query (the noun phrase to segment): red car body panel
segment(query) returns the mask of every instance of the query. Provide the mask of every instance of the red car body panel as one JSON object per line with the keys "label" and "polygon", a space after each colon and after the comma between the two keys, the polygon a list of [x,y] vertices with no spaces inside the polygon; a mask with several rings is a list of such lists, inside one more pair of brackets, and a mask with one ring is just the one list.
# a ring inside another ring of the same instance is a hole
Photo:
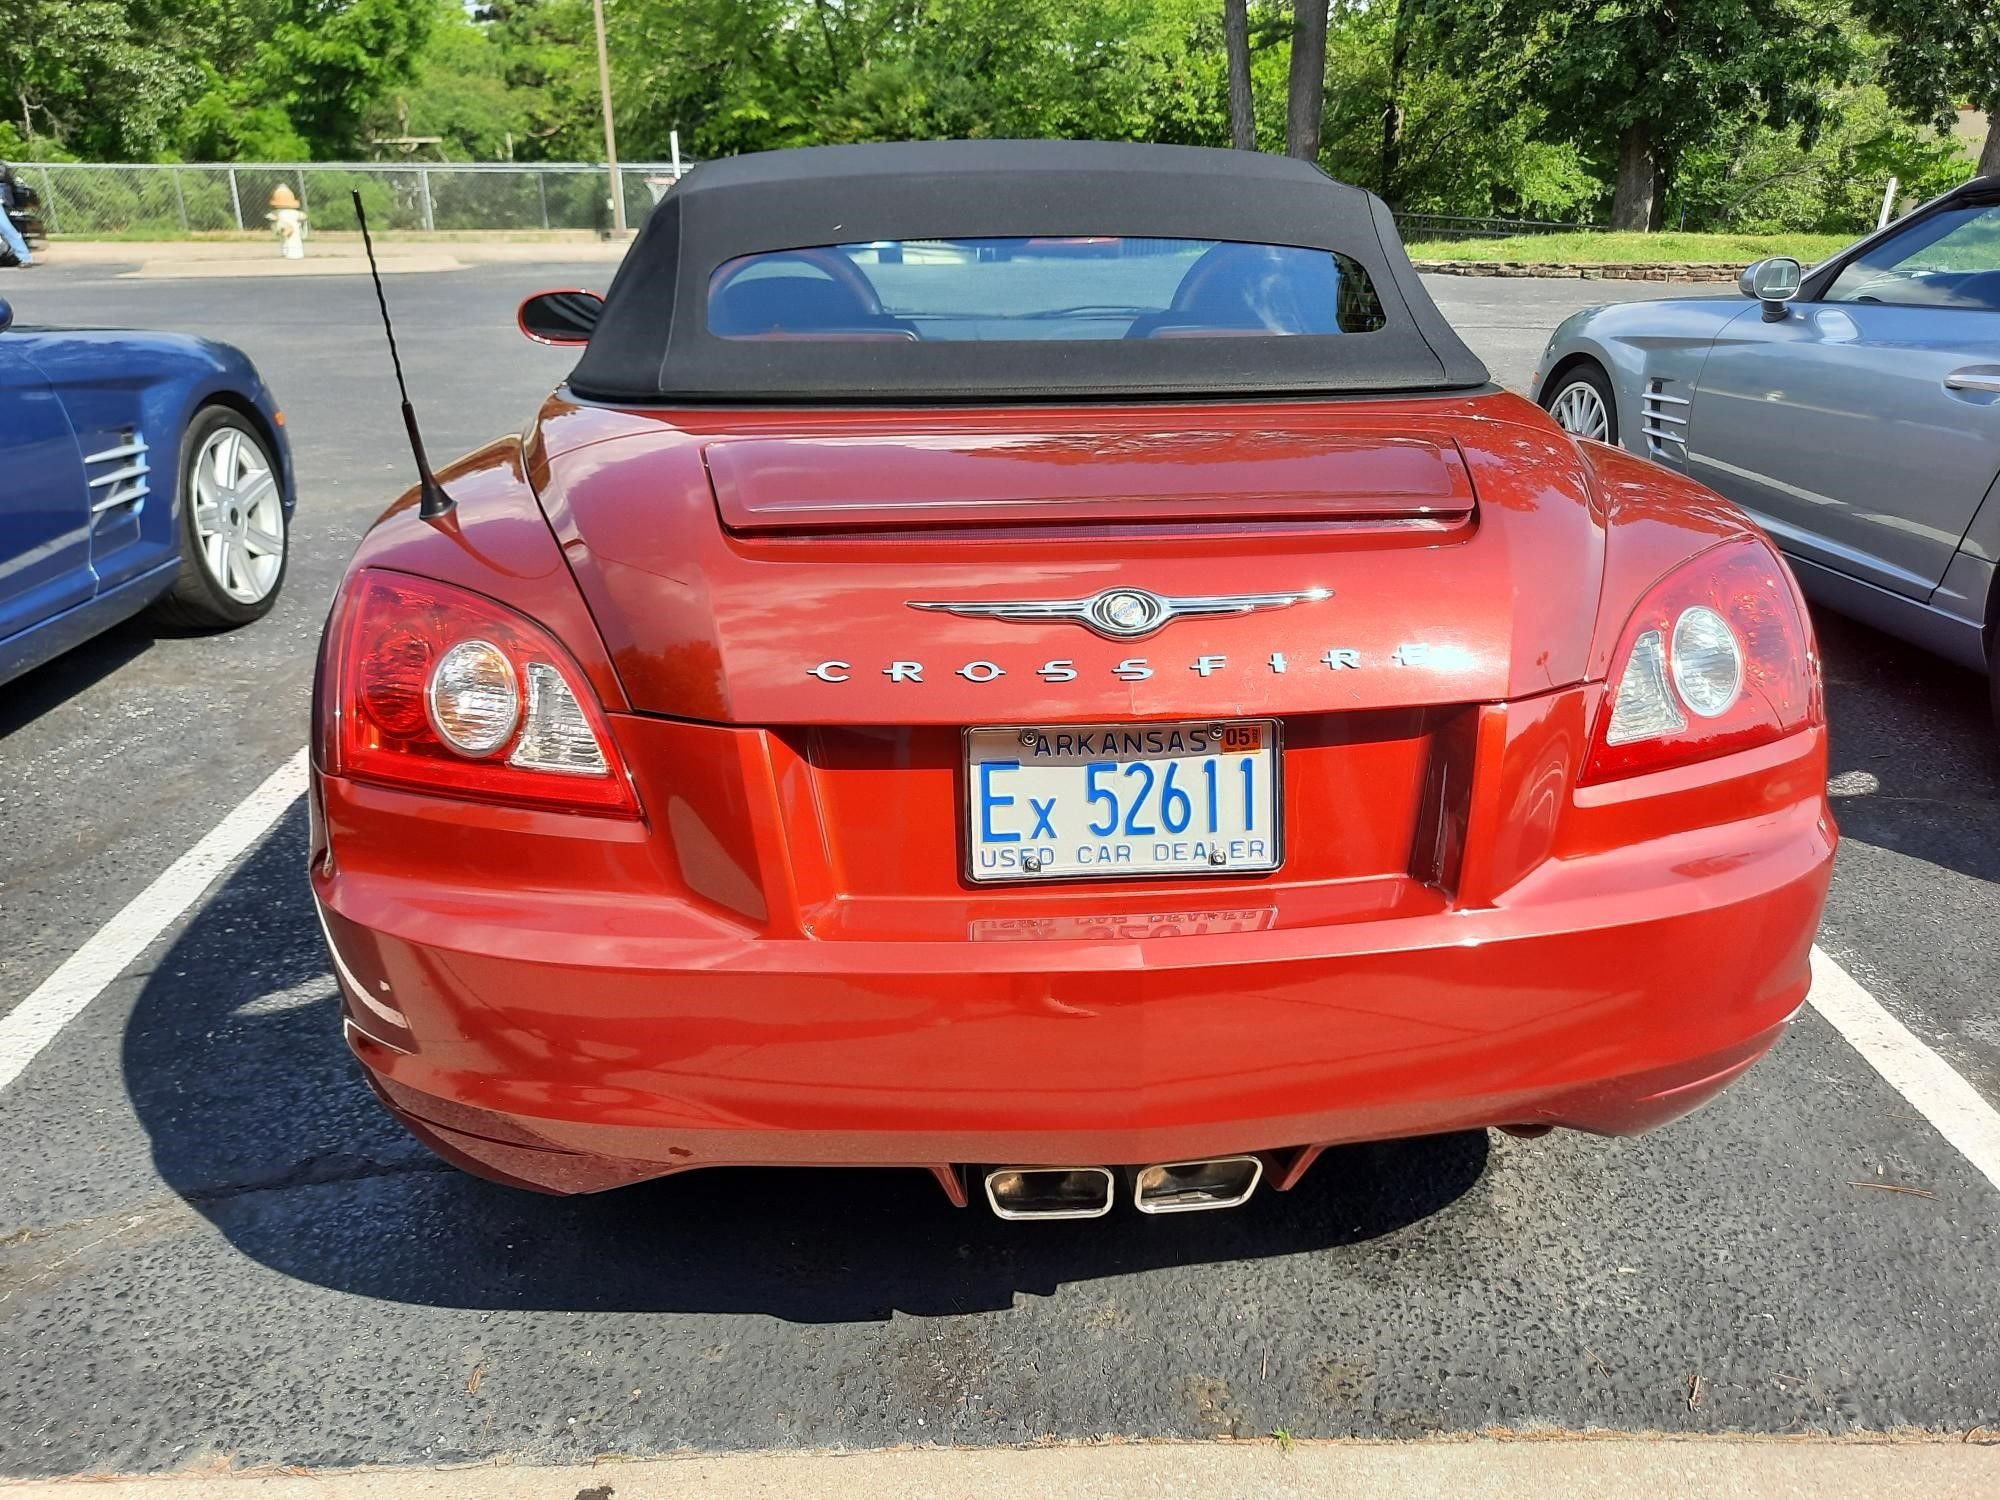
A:
{"label": "red car body panel", "polygon": [[[769,724],[1021,722],[1307,713],[1510,699],[1586,677],[1605,545],[1602,521],[1574,446],[1524,401],[1490,395],[1472,399],[1064,409],[623,413],[554,404],[532,462],[550,517],[636,708],[688,718]],[[1322,607],[1185,625],[1139,645],[1101,640],[1065,624],[1031,626],[910,613],[909,599],[1085,596],[1141,570],[1149,589],[1188,594],[1320,583],[1336,592]],[[860,454],[875,482],[863,493],[842,475],[802,532],[798,505],[828,451]],[[1319,660],[1331,648],[1385,663],[1416,641],[1432,652],[1423,670],[1331,670]],[[848,662],[849,683],[826,683],[806,670],[825,658]],[[1074,663],[1077,679],[1046,684],[1033,672],[1049,660]],[[922,659],[922,683],[886,679],[892,661]],[[968,662],[993,662],[1007,677],[979,683],[958,674]],[[838,620],[824,655],[810,654],[811,622]],[[1147,659],[1154,675],[1130,682],[1112,670],[1134,656]],[[1227,668],[1198,679],[1188,665],[1203,653],[1227,657]]]}
{"label": "red car body panel", "polygon": [[[448,1158],[500,1180],[555,1191],[587,1191],[704,1165],[771,1163],[932,1166],[962,1200],[954,1165],[1019,1162],[1131,1164],[1306,1148],[1490,1124],[1640,1131],[1691,1110],[1763,1054],[1801,1003],[1834,847],[1821,723],[1747,751],[1592,786],[1579,782],[1620,631],[1646,589],[1705,548],[1755,533],[1737,511],[1698,486],[1606,447],[1580,447],[1518,397],[960,409],[622,411],[552,399],[526,441],[486,448],[444,475],[457,509],[426,523],[406,496],[365,539],[352,567],[387,567],[481,592],[540,623],[572,651],[634,782],[641,819],[582,816],[364,784],[330,769],[331,688],[319,683],[311,872],[344,989],[349,1040],[388,1106]],[[963,726],[1257,716],[1283,719],[1287,860],[1271,874],[979,887],[962,874]],[[1171,594],[1330,587],[1332,598],[1265,615],[1178,622],[1142,642],[1110,642],[1066,623],[1003,623],[911,611],[911,599],[1081,597],[1120,582]],[[1138,656],[1154,675],[1130,681],[1115,669]]]}

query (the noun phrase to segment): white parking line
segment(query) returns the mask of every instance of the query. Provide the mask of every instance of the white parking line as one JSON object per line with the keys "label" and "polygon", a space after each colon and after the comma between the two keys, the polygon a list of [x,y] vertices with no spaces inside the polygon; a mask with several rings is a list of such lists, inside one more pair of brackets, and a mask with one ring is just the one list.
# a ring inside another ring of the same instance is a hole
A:
{"label": "white parking line", "polygon": [[0,1091],[13,1082],[48,1043],[205,893],[210,884],[272,827],[306,788],[307,752],[303,747],[106,923],[15,1008],[0,1018]]}
{"label": "white parking line", "polygon": [[2000,1113],[1971,1084],[1881,1005],[1836,961],[1816,945],[1812,953],[1813,982],[1810,997],[1813,1007],[1840,1032],[1859,1054],[1995,1187],[2000,1189]]}
{"label": "white parking line", "polygon": [[[0,1018],[0,1091],[11,1083],[69,1023],[207,891],[209,885],[273,826],[305,788],[308,758],[303,747],[103,926],[12,1011]],[[1899,1094],[1993,1185],[2000,1189],[2000,1111],[1878,1002],[1829,955],[1813,947],[1811,1004]]]}

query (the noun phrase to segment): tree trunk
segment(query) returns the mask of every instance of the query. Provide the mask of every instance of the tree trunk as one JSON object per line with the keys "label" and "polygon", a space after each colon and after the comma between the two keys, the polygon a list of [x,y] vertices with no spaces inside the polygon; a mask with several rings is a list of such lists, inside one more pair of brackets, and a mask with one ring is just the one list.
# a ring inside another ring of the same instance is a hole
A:
{"label": "tree trunk", "polygon": [[1411,32],[1414,14],[1421,0],[1399,0],[1392,38],[1388,100],[1382,115],[1382,135],[1378,174],[1378,191],[1391,208],[1400,206],[1399,178],[1405,119],[1401,98],[1411,44]]}
{"label": "tree trunk", "polygon": [[1249,51],[1247,0],[1224,0],[1224,20],[1227,60],[1229,108],[1233,148],[1241,150],[1257,150]]}
{"label": "tree trunk", "polygon": [[1324,105],[1326,47],[1330,0],[1296,0],[1293,43],[1288,88],[1287,155],[1307,161],[1317,161]]}
{"label": "tree trunk", "polygon": [[1979,176],[2000,175],[2000,102],[1988,111],[1988,131],[1977,169]]}
{"label": "tree trunk", "polygon": [[1625,128],[1619,139],[1618,167],[1610,228],[1622,231],[1644,231],[1653,227],[1658,174],[1651,123],[1642,121]]}

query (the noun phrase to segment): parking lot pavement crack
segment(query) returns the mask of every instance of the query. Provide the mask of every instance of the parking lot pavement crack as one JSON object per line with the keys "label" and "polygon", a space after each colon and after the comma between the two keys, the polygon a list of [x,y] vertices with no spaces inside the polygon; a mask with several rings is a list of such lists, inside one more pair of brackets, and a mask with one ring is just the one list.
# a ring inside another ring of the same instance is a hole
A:
{"label": "parking lot pavement crack", "polygon": [[346,1183],[386,1177],[451,1174],[457,1170],[445,1162],[433,1159],[384,1162],[350,1153],[334,1152],[308,1157],[282,1173],[260,1179],[188,1189],[181,1196],[197,1205],[229,1200],[253,1194]]}
{"label": "parking lot pavement crack", "polygon": [[160,1196],[137,1205],[48,1226],[25,1226],[0,1237],[0,1252],[22,1252],[0,1260],[0,1308],[26,1289],[45,1289],[57,1282],[68,1269],[113,1241],[128,1244],[174,1232],[176,1224],[194,1221],[177,1195]]}
{"label": "parking lot pavement crack", "polygon": [[138,1223],[148,1216],[179,1201],[177,1196],[158,1197],[134,1206],[75,1219],[52,1225],[26,1225],[0,1233],[0,1251],[19,1249],[54,1237],[74,1235],[117,1220],[127,1225]]}
{"label": "parking lot pavement crack", "polygon": [[201,1222],[193,1209],[260,1193],[351,1183],[370,1179],[454,1173],[455,1169],[438,1160],[381,1161],[356,1154],[334,1152],[307,1157],[283,1173],[247,1181],[216,1184],[152,1197],[139,1203],[54,1224],[19,1226],[0,1233],[0,1307],[26,1289],[50,1287],[72,1268],[108,1245],[129,1245],[173,1233],[179,1227]]}

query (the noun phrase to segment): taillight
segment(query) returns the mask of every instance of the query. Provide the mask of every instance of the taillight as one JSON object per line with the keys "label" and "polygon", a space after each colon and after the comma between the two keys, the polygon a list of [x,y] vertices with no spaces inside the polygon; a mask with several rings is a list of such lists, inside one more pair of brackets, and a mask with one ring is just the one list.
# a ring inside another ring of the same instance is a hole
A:
{"label": "taillight", "polygon": [[603,716],[572,656],[541,626],[489,599],[455,586],[371,568],[357,576],[332,627],[337,651],[326,751],[330,770],[356,780],[438,793],[576,811],[637,816],[637,802]]}
{"label": "taillight", "polygon": [[1761,540],[1748,539],[1715,547],[1686,563],[1654,586],[1627,623],[1611,662],[1609,696],[1584,767],[1584,781],[1603,781],[1684,764],[1756,746],[1823,721],[1818,664],[1809,625],[1789,574],[1776,554]]}

